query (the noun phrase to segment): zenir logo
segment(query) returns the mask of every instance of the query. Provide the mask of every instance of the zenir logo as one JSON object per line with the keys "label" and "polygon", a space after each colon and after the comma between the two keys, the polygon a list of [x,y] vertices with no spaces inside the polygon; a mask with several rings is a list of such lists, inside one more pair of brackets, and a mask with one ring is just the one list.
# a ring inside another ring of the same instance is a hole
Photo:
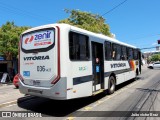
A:
{"label": "zenir logo", "polygon": [[34,36],[29,37],[31,38],[26,38],[25,40],[25,44],[31,43],[33,41],[34,37]]}

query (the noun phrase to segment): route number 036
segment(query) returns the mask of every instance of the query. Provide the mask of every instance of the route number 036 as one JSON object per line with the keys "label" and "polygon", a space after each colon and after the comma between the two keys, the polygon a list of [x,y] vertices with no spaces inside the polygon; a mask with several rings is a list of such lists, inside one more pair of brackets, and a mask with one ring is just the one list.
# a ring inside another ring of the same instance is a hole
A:
{"label": "route number 036", "polygon": [[45,70],[45,66],[37,66],[37,71],[40,72],[44,72]]}

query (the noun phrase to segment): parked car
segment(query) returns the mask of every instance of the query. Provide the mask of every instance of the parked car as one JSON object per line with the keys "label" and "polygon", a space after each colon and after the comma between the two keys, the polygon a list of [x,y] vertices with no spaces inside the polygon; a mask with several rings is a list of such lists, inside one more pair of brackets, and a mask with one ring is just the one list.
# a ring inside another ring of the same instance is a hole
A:
{"label": "parked car", "polygon": [[154,62],[156,63],[149,64],[148,67],[149,68],[151,69],[160,68],[160,62]]}
{"label": "parked car", "polygon": [[19,82],[18,75],[18,74],[14,76],[13,83],[17,89],[19,87],[18,82]]}

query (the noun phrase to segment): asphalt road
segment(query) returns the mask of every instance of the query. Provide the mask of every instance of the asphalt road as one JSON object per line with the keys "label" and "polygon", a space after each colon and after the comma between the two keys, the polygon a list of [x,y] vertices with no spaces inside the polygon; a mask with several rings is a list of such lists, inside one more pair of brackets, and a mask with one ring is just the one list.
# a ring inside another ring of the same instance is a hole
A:
{"label": "asphalt road", "polygon": [[[40,119],[46,119],[46,120],[53,119],[51,120],[58,119],[62,120],[69,119],[69,120],[76,119],[90,119],[100,119],[105,120],[107,119],[112,120],[113,119],[118,120],[116,119],[125,120],[135,120],[140,119],[145,120],[160,119],[157,117],[151,117],[151,116],[152,111],[160,111],[160,93],[159,95],[160,89],[160,70],[147,69],[144,65],[142,74],[138,77],[140,78],[136,80],[131,80],[118,86],[117,85],[117,89],[115,93],[111,95],[107,95],[103,93],[99,94],[100,95],[84,98],[65,101],[52,100],[43,98],[35,97],[22,97],[18,98],[17,103],[18,104],[15,104],[3,107],[0,108],[0,111],[21,111],[25,112],[32,111],[37,113],[41,113],[43,115],[49,117],[44,117]],[[130,113],[133,111],[138,111],[136,115],[134,112],[132,117],[130,117]],[[40,118],[29,118],[32,119],[38,119]],[[152,114],[156,116],[158,114],[154,113],[156,114]],[[16,120],[18,118],[11,118]],[[139,112],[140,110],[143,114],[138,114],[141,113],[141,112]],[[122,116],[120,117],[114,117],[116,116]],[[120,111],[125,111],[123,112],[118,112]],[[143,113],[144,111],[148,111],[144,113]],[[123,117],[126,115],[128,117]],[[141,117],[136,116],[141,115]],[[5,118],[0,118],[0,119],[4,119]],[[29,119],[27,118],[22,118],[25,119]],[[144,117],[142,117],[142,115],[144,115]],[[146,116],[150,115],[149,117]],[[108,111],[110,112],[105,112]]]}

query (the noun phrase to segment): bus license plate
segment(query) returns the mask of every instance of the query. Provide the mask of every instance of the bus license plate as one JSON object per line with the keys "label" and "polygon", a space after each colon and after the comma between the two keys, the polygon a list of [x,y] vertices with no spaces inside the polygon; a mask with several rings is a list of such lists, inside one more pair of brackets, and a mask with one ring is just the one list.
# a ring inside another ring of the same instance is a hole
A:
{"label": "bus license plate", "polygon": [[35,86],[39,86],[40,85],[40,81],[38,80],[31,80],[32,85]]}

